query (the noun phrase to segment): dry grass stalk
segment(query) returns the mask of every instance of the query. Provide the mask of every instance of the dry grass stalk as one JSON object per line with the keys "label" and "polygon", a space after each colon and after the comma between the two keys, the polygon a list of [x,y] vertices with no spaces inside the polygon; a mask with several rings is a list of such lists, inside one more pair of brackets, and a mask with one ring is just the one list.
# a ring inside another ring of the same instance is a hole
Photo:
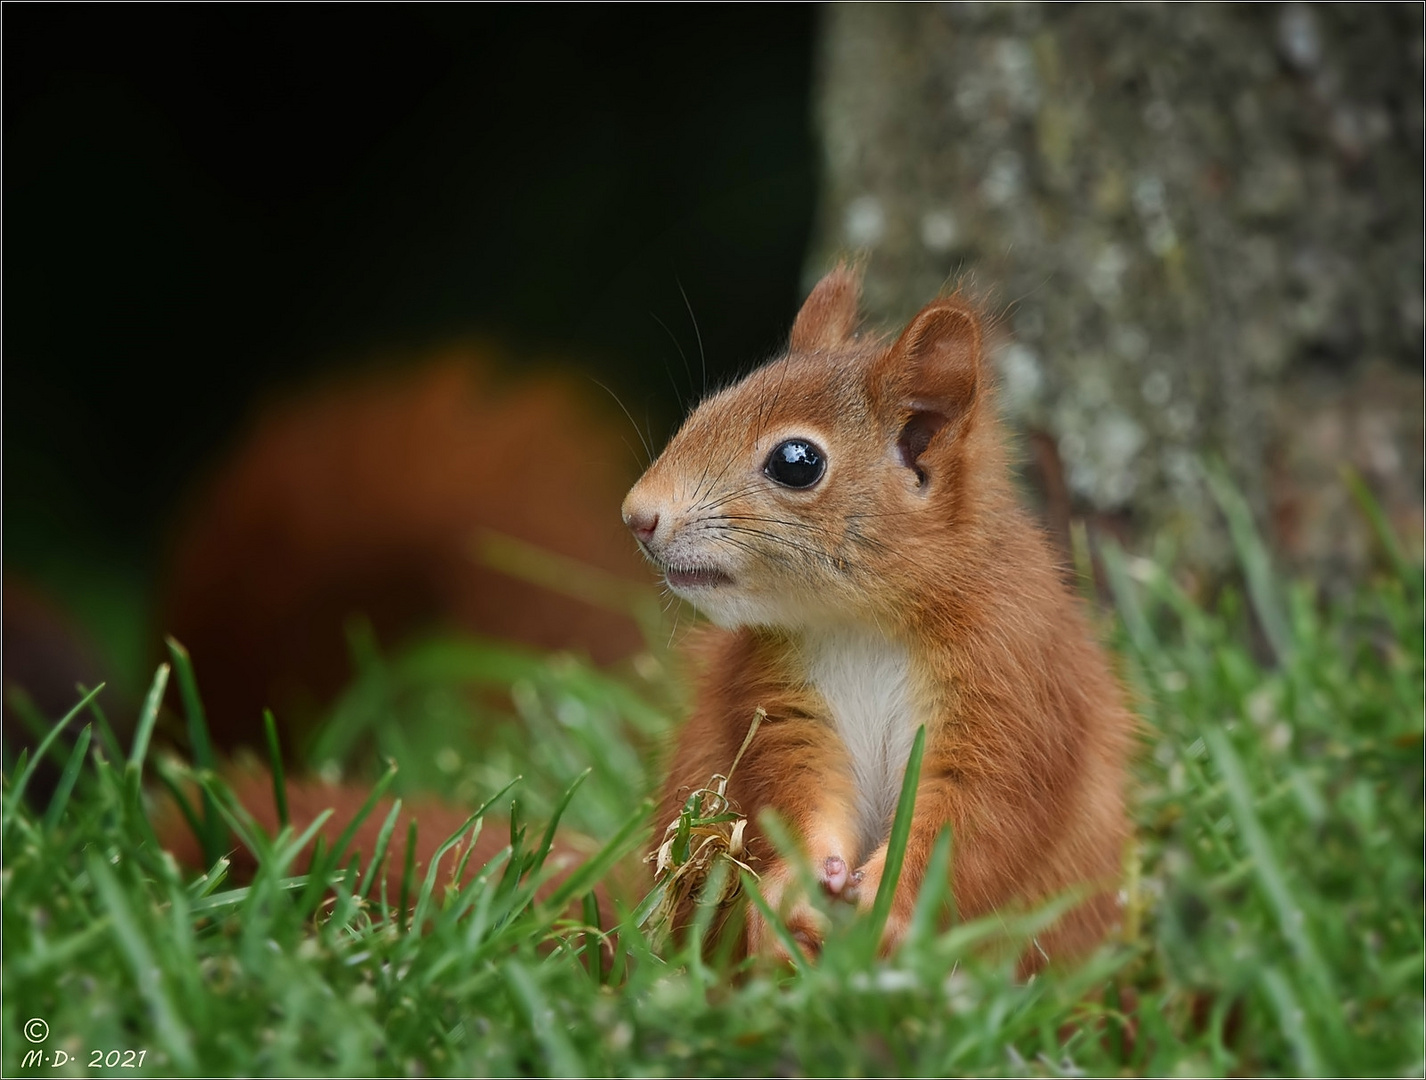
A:
{"label": "dry grass stalk", "polygon": [[[655,864],[655,888],[661,890],[660,899],[649,917],[651,926],[667,930],[676,911],[692,900],[724,907],[739,898],[742,878],[737,869],[758,876],[745,860],[744,835],[748,820],[726,793],[729,781],[767,713],[759,706],[755,712],[748,732],[726,775],[713,775],[708,786],[692,792],[677,817],[667,823],[660,846],[647,859]],[[718,896],[703,895],[706,885],[719,857],[731,862],[734,872],[722,875]]]}

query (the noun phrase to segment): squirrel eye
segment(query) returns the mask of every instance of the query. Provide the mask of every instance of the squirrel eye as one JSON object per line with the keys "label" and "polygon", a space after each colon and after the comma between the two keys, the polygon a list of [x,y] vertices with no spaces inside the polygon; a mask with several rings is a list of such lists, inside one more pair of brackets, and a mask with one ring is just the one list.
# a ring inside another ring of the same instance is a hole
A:
{"label": "squirrel eye", "polygon": [[789,439],[781,443],[772,450],[764,467],[764,473],[778,484],[793,488],[806,488],[815,484],[825,472],[825,463],[821,453],[816,446],[804,439]]}

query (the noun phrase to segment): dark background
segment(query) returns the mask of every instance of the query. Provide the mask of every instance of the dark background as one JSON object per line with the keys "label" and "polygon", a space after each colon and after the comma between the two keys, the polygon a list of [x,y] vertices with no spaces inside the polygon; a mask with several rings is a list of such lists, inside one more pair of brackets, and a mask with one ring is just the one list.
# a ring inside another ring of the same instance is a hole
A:
{"label": "dark background", "polygon": [[265,395],[316,372],[416,352],[458,337],[491,336],[524,357],[558,356],[599,376],[659,438],[679,414],[671,376],[686,389],[683,349],[699,382],[699,343],[680,286],[697,321],[711,381],[766,357],[780,343],[795,311],[815,196],[809,107],[814,9],[805,6],[701,9],[450,6],[118,8],[24,5],[4,11],[4,513],[5,568],[43,585],[116,652],[141,665],[133,618],[149,601],[166,526],[183,494]]}

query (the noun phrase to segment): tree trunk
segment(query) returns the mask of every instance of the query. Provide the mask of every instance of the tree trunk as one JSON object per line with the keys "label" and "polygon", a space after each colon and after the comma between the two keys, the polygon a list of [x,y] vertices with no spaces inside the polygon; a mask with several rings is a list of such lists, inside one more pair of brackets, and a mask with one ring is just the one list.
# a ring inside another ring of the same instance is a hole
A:
{"label": "tree trunk", "polygon": [[1157,537],[1204,570],[1221,569],[1232,558],[1226,532],[1200,466],[1222,467],[1246,495],[1265,533],[1293,566],[1327,578],[1363,572],[1374,552],[1371,530],[1340,479],[1343,465],[1357,470],[1411,543],[1420,543],[1422,506],[1422,10],[1418,5],[1155,6],[832,5],[823,23],[818,96],[825,172],[809,279],[844,252],[866,257],[868,314],[884,324],[903,319],[938,291],[961,284],[980,294],[1006,331],[995,349],[1003,410],[1024,435],[1030,476],[1061,528],[1071,506],[1140,546]]}

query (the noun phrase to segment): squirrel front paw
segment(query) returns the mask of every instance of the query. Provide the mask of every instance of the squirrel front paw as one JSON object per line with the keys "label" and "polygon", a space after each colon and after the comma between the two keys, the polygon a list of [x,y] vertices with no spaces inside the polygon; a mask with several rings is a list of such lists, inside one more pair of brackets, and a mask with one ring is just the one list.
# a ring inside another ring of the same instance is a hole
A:
{"label": "squirrel front paw", "polygon": [[819,822],[807,831],[805,848],[818,883],[826,894],[833,897],[841,897],[848,883],[852,867],[847,856],[856,854],[845,828],[834,822]]}
{"label": "squirrel front paw", "polygon": [[[763,873],[758,888],[770,908],[778,914],[804,956],[813,960],[820,952],[831,921],[817,909],[805,895],[796,895],[802,890],[791,868],[783,862]],[[779,935],[775,933],[760,909],[751,904],[748,911],[747,935],[749,954],[768,956],[778,962],[791,962],[792,958]],[[818,878],[824,887],[830,888],[828,877],[837,878],[836,867],[827,865],[833,861],[829,857],[819,867]],[[839,889],[848,877],[845,862],[838,858],[841,863]]]}
{"label": "squirrel front paw", "polygon": [[[828,918],[804,899],[794,903],[780,916],[790,933],[793,941],[807,959],[815,959],[820,953],[829,925]],[[778,963],[790,963],[793,959],[782,939],[772,928],[760,910],[750,908],[748,916],[748,942],[750,954],[765,956]]]}
{"label": "squirrel front paw", "polygon": [[818,879],[826,892],[833,896],[840,896],[848,883],[851,875],[846,861],[839,855],[832,854],[824,857],[818,867],[817,873]]}
{"label": "squirrel front paw", "polygon": [[857,905],[858,909],[865,912],[870,910],[875,900],[885,868],[885,852],[883,848],[875,853],[860,867],[848,875],[847,886],[843,898]]}
{"label": "squirrel front paw", "polygon": [[[859,911],[866,913],[872,909],[885,871],[885,849],[883,848],[849,876],[844,898],[856,904]],[[883,955],[890,953],[902,940],[910,923],[915,897],[914,890],[908,889],[905,880],[898,883],[881,937],[880,949]]]}

